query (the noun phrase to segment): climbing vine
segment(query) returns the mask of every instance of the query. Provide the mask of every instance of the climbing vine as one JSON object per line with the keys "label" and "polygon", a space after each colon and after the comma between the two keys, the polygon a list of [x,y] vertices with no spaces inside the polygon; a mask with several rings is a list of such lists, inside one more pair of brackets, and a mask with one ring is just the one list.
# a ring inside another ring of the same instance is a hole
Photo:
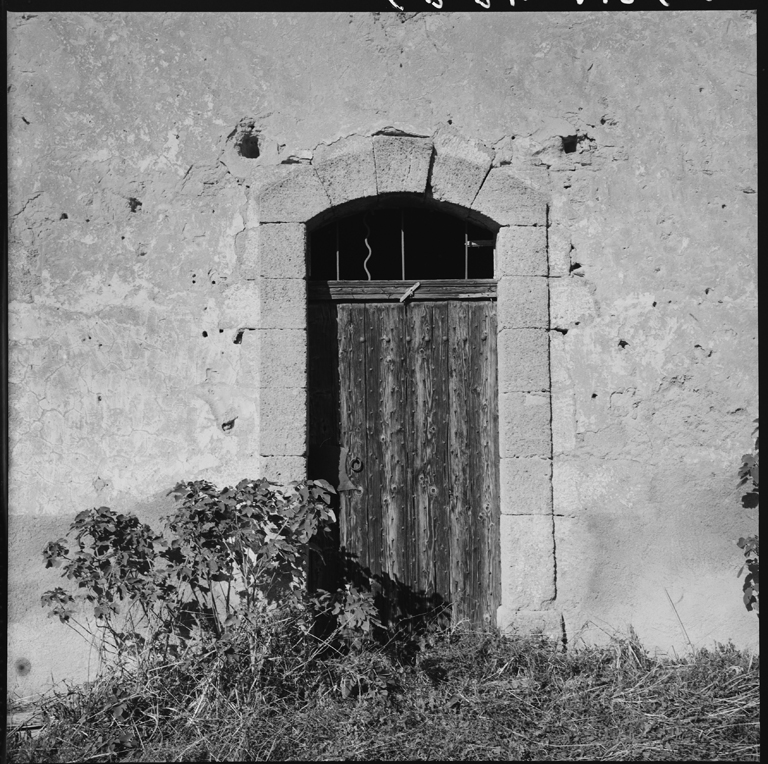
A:
{"label": "climbing vine", "polygon": [[[745,563],[741,568],[738,575],[741,576],[746,566],[748,572],[743,583],[743,600],[748,611],[753,611],[759,616],[759,536],[757,534],[747,537],[741,537],[736,544],[743,550],[745,557]],[[754,452],[742,455],[742,462],[739,473],[741,487],[751,483],[751,488],[741,497],[742,505],[746,508],[757,508],[759,504],[759,419],[756,420]]]}

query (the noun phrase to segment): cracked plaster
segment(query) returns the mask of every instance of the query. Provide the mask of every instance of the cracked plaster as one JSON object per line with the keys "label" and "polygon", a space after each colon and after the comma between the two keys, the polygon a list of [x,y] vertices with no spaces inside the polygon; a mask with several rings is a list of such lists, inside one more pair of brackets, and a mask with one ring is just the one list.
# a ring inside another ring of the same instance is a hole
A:
{"label": "cracked plaster", "polygon": [[[8,687],[23,694],[42,687],[53,669],[65,664],[81,674],[86,663],[36,605],[41,592],[59,582],[38,560],[42,544],[61,535],[77,510],[104,503],[152,521],[168,509],[165,493],[179,479],[207,478],[222,484],[266,471],[289,480],[304,463],[299,455],[261,455],[259,391],[258,332],[237,332],[258,326],[263,294],[243,266],[243,242],[259,225],[258,191],[313,160],[316,149],[347,137],[400,132],[429,139],[441,124],[491,150],[491,168],[508,172],[550,199],[548,223],[554,527],[558,563],[555,601],[521,605],[520,618],[557,632],[557,608],[570,638],[603,639],[587,622],[617,629],[631,623],[650,648],[686,648],[665,594],[668,590],[696,647],[729,640],[756,646],[757,625],[741,606],[736,538],[753,531],[756,514],[740,507],[734,486],[739,455],[751,448],[750,431],[757,411],[755,39],[752,14],[737,11],[714,14],[523,14],[501,20],[478,14],[416,14],[402,25],[393,14],[299,14],[290,23],[278,14],[46,14],[9,16],[10,490],[9,661],[29,656],[33,671],[24,678],[11,673]],[[262,133],[265,149],[259,159],[236,158],[227,139],[245,115]],[[536,255],[526,275],[545,275]],[[235,427],[225,433],[220,419],[237,415]],[[563,152],[563,140],[576,138],[573,152]]]}

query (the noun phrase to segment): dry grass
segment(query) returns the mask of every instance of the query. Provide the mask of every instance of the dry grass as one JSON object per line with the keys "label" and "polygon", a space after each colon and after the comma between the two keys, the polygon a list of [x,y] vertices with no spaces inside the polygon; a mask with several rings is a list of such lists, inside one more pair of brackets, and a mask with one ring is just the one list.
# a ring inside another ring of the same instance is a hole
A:
{"label": "dry grass", "polygon": [[138,676],[107,680],[44,700],[40,707],[48,721],[34,740],[19,731],[9,733],[7,751],[10,762],[73,761],[372,760],[436,759],[457,760],[759,760],[759,658],[725,645],[673,660],[650,657],[634,637],[614,639],[609,646],[564,651],[546,640],[456,630],[436,633],[416,651],[411,644],[394,644],[344,656],[308,659],[284,640],[256,668],[218,663],[196,673],[193,662],[141,668]]}

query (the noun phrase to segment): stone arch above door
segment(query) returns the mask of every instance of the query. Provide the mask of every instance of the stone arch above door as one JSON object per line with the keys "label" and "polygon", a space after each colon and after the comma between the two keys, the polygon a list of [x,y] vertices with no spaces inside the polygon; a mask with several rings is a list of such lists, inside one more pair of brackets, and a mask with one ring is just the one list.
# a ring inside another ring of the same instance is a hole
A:
{"label": "stone arch above door", "polygon": [[261,474],[280,482],[306,475],[307,427],[307,311],[306,252],[307,230],[369,203],[384,194],[417,194],[442,209],[497,229],[494,276],[498,281],[498,343],[502,601],[497,624],[559,632],[560,619],[553,609],[556,591],[552,502],[552,458],[549,347],[549,308],[546,197],[520,180],[508,166],[493,167],[493,153],[476,142],[466,140],[449,128],[430,138],[397,134],[347,137],[317,151],[312,163],[279,167],[284,175],[254,191],[259,225],[249,229],[239,273],[254,286],[253,297],[259,303],[259,323],[249,335],[245,360],[260,390],[258,454]]}

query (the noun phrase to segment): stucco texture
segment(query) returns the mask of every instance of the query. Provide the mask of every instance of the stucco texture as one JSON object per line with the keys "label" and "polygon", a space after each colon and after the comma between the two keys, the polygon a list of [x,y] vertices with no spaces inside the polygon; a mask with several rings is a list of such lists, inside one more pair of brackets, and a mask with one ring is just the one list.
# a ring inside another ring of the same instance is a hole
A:
{"label": "stucco texture", "polygon": [[[255,362],[266,332],[296,331],[305,296],[300,288],[275,296],[258,289],[259,255],[245,245],[259,222],[258,191],[314,159],[332,164],[337,139],[387,132],[429,137],[451,130],[548,199],[549,329],[552,426],[552,503],[556,577],[545,607],[562,615],[569,643],[598,640],[631,624],[649,648],[684,650],[728,641],[757,647],[757,619],[741,603],[739,536],[755,532],[757,511],[740,508],[736,473],[757,416],[756,213],[756,18],[750,11],[664,13],[385,13],[377,14],[13,13],[8,16],[10,362],[9,687],[21,695],[88,670],[88,655],[58,622],[47,620],[38,599],[59,577],[43,569],[41,551],[83,509],[104,504],[153,522],[170,508],[166,494],[178,480],[204,478],[223,484],[263,474],[294,480],[303,460],[291,456],[269,461],[259,441],[263,365]],[[261,327],[262,299],[286,301],[286,327]],[[261,156],[251,160],[236,151],[243,134],[257,136]],[[302,407],[302,381],[280,404]],[[31,662],[29,674],[14,669],[21,657]]]}

